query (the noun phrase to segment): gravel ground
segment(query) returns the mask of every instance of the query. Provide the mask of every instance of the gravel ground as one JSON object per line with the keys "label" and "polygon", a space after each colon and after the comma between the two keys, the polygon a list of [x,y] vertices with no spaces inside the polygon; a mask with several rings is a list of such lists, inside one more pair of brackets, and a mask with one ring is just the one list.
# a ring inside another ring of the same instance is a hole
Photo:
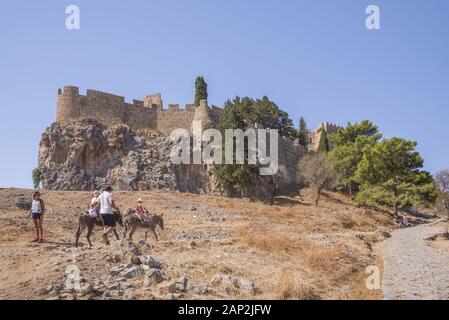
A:
{"label": "gravel ground", "polygon": [[384,259],[384,274],[382,290],[385,299],[391,300],[402,299],[411,299],[415,300],[428,299],[449,299],[449,257],[431,247],[426,243],[425,238],[443,231],[442,228],[434,225],[421,225],[415,227],[397,230],[393,233],[392,237],[381,244],[381,248]]}

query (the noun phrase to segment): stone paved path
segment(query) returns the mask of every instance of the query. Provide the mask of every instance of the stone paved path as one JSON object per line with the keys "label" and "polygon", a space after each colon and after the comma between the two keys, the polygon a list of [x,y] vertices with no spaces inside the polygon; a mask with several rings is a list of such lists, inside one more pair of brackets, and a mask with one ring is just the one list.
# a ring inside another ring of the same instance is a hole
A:
{"label": "stone paved path", "polygon": [[424,239],[429,236],[444,231],[441,227],[433,226],[427,224],[395,231],[392,235],[392,237],[381,244],[381,248],[384,259],[384,274],[382,286],[382,291],[385,299],[449,299],[449,257],[427,245]]}

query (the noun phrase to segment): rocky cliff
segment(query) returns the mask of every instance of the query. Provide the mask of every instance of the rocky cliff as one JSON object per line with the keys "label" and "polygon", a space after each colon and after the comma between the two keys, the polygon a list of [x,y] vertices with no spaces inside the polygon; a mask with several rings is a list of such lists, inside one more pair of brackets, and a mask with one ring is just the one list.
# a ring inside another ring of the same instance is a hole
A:
{"label": "rocky cliff", "polygon": [[226,190],[220,187],[214,175],[214,165],[174,165],[169,158],[173,144],[167,134],[146,130],[134,130],[123,124],[113,124],[105,125],[95,120],[90,119],[61,124],[56,122],[49,126],[43,134],[40,143],[38,165],[42,174],[43,189],[54,190],[87,191],[100,189],[105,185],[111,185],[115,190],[132,191],[145,191],[158,189],[214,195],[243,196],[254,198],[266,198],[271,196],[275,187],[277,193],[295,191],[297,186],[296,173],[300,151],[292,147],[292,142],[283,138],[279,138],[279,173],[275,176],[266,176],[254,175],[253,182],[243,194],[234,190]]}
{"label": "rocky cliff", "polygon": [[215,191],[209,171],[201,165],[186,165],[176,166],[172,164],[169,157],[172,144],[168,136],[154,132],[144,131],[135,132],[125,125],[117,124],[105,126],[94,120],[86,120],[62,125],[58,123],[54,123],[47,128],[41,139],[39,151],[39,167],[42,173],[43,188],[55,190],[92,190],[100,188],[105,184],[110,184],[117,190],[143,190],[162,189],[184,191],[199,193],[209,193]]}

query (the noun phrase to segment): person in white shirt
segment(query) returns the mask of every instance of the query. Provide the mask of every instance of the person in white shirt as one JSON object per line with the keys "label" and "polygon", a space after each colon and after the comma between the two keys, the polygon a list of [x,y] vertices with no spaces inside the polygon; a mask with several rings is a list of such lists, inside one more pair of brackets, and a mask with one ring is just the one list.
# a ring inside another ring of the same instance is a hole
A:
{"label": "person in white shirt", "polygon": [[120,210],[116,205],[113,199],[112,192],[112,186],[107,186],[104,190],[102,194],[98,197],[98,201],[100,204],[100,213],[104,228],[104,232],[102,236],[106,244],[109,244],[108,238],[108,234],[115,229],[116,224],[114,214],[114,208],[118,213]]}
{"label": "person in white shirt", "polygon": [[36,238],[31,242],[37,242],[41,243],[44,241],[43,236],[43,225],[42,227],[44,213],[45,211],[45,206],[44,201],[39,197],[41,196],[39,191],[35,191],[33,194],[32,207],[31,209],[32,217],[36,230]]}

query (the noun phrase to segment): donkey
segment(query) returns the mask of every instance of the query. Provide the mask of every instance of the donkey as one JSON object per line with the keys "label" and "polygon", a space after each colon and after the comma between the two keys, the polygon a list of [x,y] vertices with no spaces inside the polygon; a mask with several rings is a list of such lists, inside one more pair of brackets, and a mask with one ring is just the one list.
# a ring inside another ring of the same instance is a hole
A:
{"label": "donkey", "polygon": [[137,228],[147,229],[148,231],[145,232],[145,242],[146,242],[149,231],[152,231],[157,242],[158,238],[155,229],[158,224],[162,231],[164,229],[164,225],[163,214],[159,215],[151,215],[148,222],[143,222],[140,218],[135,215],[135,210],[129,208],[125,210],[124,217],[124,227],[125,229],[123,234],[123,238],[125,238],[127,233],[128,229],[130,229],[129,238],[131,241],[133,235]]}
{"label": "donkey", "polygon": [[[78,244],[79,238],[83,231],[87,228],[87,233],[86,237],[89,244],[92,248],[91,240],[90,242],[90,237],[95,226],[103,226],[102,221],[99,220],[95,217],[91,217],[86,215],[82,215],[79,219],[79,224],[77,230],[75,234],[76,238],[76,247],[78,247]],[[123,221],[122,217],[120,213],[114,212],[114,217],[116,224],[119,224],[122,228],[123,226]],[[113,231],[118,241],[119,240],[120,240],[119,236],[116,230],[114,228]]]}

